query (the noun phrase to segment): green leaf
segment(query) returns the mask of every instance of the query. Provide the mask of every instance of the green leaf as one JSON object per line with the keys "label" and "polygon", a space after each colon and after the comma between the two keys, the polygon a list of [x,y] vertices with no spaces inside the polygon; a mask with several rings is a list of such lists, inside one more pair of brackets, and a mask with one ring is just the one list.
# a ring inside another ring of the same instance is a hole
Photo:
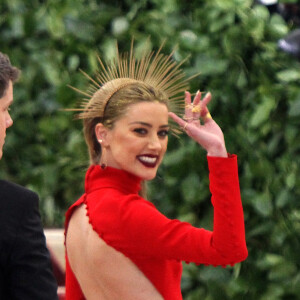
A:
{"label": "green leaf", "polygon": [[261,216],[266,217],[270,216],[272,214],[273,210],[273,208],[269,193],[265,193],[261,194],[258,194],[253,200],[253,205],[256,210]]}
{"label": "green leaf", "polygon": [[185,201],[191,203],[199,203],[200,198],[201,199],[198,194],[199,186],[199,176],[195,173],[189,173],[187,177],[184,180],[181,185],[181,190]]}
{"label": "green leaf", "polygon": [[224,283],[228,282],[230,278],[229,275],[229,270],[224,268],[219,267],[207,266],[207,267],[202,269],[199,273],[199,277],[203,280],[207,282],[213,282]]}
{"label": "green leaf", "polygon": [[296,177],[294,173],[289,173],[291,174],[287,174],[286,181],[287,186],[291,189],[294,188],[296,181]]}
{"label": "green leaf", "polygon": [[273,14],[271,17],[269,30],[277,37],[282,37],[288,34],[289,29],[286,23],[283,19],[282,17],[277,14]]}
{"label": "green leaf", "polygon": [[129,26],[129,24],[126,18],[124,17],[117,17],[119,18],[115,18],[112,23],[112,33],[116,36],[123,34],[128,30]]}
{"label": "green leaf", "polygon": [[221,59],[208,55],[201,55],[201,54],[197,56],[196,63],[196,69],[201,72],[202,77],[203,76],[208,75],[215,75],[224,73],[227,70],[228,66],[228,61]]}
{"label": "green leaf", "polygon": [[290,199],[290,192],[286,189],[282,189],[276,198],[276,205],[278,208],[282,208],[289,203]]}
{"label": "green leaf", "polygon": [[256,108],[255,112],[252,116],[250,122],[250,126],[256,128],[269,119],[271,111],[275,108],[275,103],[274,99],[270,98],[264,98],[262,103],[259,104]]}
{"label": "green leaf", "polygon": [[278,80],[283,81],[281,82],[287,83],[291,82],[298,81],[300,80],[300,70],[292,69],[288,70],[285,70],[277,73],[277,76]]}
{"label": "green leaf", "polygon": [[195,44],[197,40],[197,36],[193,31],[189,30],[185,30],[180,32],[180,41],[182,45],[188,48],[192,48]]}
{"label": "green leaf", "polygon": [[298,97],[297,100],[293,101],[290,105],[289,109],[288,114],[290,117],[296,117],[300,115],[300,97]]}
{"label": "green leaf", "polygon": [[286,261],[282,263],[277,265],[271,269],[268,276],[270,280],[275,281],[280,281],[284,279],[288,278],[295,274],[297,271],[297,267],[294,263]]}

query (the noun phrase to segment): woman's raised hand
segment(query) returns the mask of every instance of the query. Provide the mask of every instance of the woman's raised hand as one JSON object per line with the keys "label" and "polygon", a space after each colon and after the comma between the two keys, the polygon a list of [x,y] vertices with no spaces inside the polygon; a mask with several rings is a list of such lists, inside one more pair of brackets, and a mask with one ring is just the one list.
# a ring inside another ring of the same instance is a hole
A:
{"label": "woman's raised hand", "polygon": [[[225,145],[224,137],[222,131],[216,122],[212,118],[206,105],[211,101],[211,92],[207,93],[205,97],[201,101],[201,93],[199,90],[193,99],[193,103],[191,100],[191,95],[189,92],[185,92],[185,113],[183,118],[178,117],[175,113],[170,112],[169,115],[173,120],[181,126],[188,135],[198,143],[207,151],[207,155],[212,156],[223,157],[227,157],[227,153]],[[200,120],[204,123],[202,125]]]}

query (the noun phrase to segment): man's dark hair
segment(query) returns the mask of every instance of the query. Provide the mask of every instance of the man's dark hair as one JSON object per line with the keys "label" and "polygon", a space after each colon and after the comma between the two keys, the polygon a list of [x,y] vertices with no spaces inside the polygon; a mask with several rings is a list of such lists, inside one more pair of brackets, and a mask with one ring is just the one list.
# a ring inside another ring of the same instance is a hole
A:
{"label": "man's dark hair", "polygon": [[0,52],[0,98],[4,97],[5,92],[8,87],[9,81],[15,82],[18,78],[20,73],[19,69],[11,65],[10,59],[7,55]]}

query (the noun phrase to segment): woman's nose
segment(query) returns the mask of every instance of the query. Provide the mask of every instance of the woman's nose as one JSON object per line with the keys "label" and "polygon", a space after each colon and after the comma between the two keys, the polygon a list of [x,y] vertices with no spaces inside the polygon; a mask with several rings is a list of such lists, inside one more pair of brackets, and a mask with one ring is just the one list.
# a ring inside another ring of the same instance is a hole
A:
{"label": "woman's nose", "polygon": [[149,148],[151,149],[160,150],[162,147],[160,140],[156,134],[155,136],[151,137],[150,141],[149,142]]}

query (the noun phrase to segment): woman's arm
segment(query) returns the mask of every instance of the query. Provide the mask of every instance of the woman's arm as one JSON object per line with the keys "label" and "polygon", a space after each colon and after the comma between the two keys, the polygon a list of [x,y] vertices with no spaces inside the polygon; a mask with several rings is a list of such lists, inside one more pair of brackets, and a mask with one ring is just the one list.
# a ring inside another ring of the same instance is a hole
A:
{"label": "woman's arm", "polygon": [[243,210],[240,195],[237,167],[237,158],[234,154],[227,158],[219,157],[208,157],[210,188],[212,195],[211,199],[214,209],[213,231],[195,227],[188,223],[177,220],[169,219],[158,211],[151,203],[137,196],[131,196],[120,204],[119,212],[120,224],[117,225],[122,231],[111,239],[106,234],[109,243],[118,249],[123,249],[124,252],[136,257],[151,257],[159,259],[172,259],[193,262],[197,264],[226,265],[231,265],[243,261],[247,256],[247,251],[245,237]]}

